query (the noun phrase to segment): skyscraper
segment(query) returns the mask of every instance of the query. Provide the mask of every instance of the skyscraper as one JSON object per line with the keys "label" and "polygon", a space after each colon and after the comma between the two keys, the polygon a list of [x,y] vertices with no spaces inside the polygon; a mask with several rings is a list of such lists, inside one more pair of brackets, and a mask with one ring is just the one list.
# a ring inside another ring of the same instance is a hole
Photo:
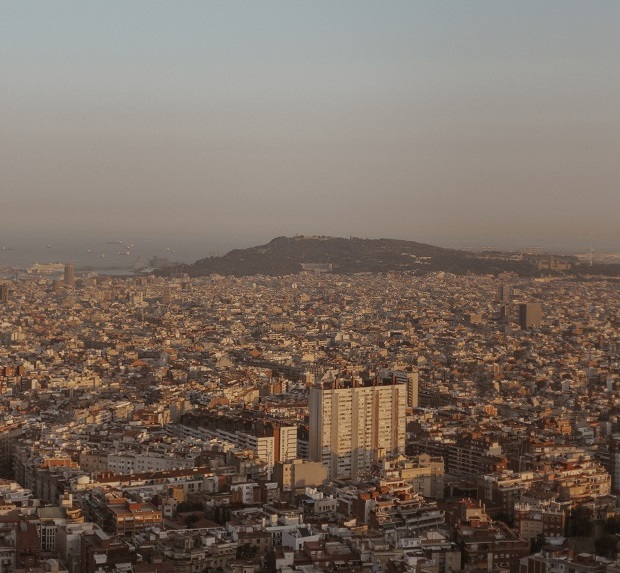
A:
{"label": "skyscraper", "polygon": [[531,328],[532,326],[536,326],[540,324],[542,320],[542,309],[540,303],[523,303],[519,305],[519,317],[520,329],[525,330]]}
{"label": "skyscraper", "polygon": [[72,288],[75,286],[74,263],[66,263],[64,267],[64,286],[67,288]]}
{"label": "skyscraper", "polygon": [[406,383],[399,382],[395,377],[384,379],[378,377],[370,381],[364,381],[353,376],[316,383],[310,390],[309,403],[310,425],[310,460],[323,462],[327,466],[330,479],[354,477],[370,469],[373,461],[391,455],[403,454],[405,449],[407,390]]}
{"label": "skyscraper", "polygon": [[514,295],[512,285],[505,283],[500,283],[498,286],[498,298],[499,302],[504,303],[508,303]]}
{"label": "skyscraper", "polygon": [[4,284],[0,284],[0,302],[4,303],[8,303],[9,297],[9,288],[8,284],[2,283]]}

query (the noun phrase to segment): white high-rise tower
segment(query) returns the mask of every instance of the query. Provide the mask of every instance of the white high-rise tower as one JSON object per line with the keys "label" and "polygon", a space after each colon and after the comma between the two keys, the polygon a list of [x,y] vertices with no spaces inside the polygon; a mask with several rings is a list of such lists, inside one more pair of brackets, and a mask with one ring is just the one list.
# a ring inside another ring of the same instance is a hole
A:
{"label": "white high-rise tower", "polygon": [[310,460],[323,462],[327,466],[330,479],[354,477],[371,469],[372,462],[392,455],[405,454],[407,385],[399,382],[393,377],[365,382],[352,376],[315,384],[310,390],[309,403],[310,425]]}

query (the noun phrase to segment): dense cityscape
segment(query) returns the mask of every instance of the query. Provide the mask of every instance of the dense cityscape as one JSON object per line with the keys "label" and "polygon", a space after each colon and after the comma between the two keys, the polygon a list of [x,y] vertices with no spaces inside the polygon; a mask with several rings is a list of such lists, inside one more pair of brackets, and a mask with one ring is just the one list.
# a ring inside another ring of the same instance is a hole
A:
{"label": "dense cityscape", "polygon": [[288,276],[206,277],[140,275],[115,277],[78,273],[69,263],[57,273],[34,273],[4,280],[0,288],[0,572],[270,573],[285,572],[450,573],[463,570],[511,573],[618,573],[616,555],[620,528],[620,381],[618,280],[609,278],[491,276],[409,272],[336,274],[320,266]]}
{"label": "dense cityscape", "polygon": [[620,1],[263,0],[259,2],[198,0],[0,0],[0,573],[620,573],[620,74]]}

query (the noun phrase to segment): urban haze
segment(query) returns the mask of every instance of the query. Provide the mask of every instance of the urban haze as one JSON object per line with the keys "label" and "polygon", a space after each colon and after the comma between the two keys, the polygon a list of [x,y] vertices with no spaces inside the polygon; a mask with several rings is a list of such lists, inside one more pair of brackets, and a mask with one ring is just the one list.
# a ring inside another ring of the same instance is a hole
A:
{"label": "urban haze", "polygon": [[399,238],[449,246],[541,247],[585,251],[590,247],[619,251],[617,224],[620,78],[617,64],[619,7],[616,1],[452,1],[428,2],[179,2],[2,2],[0,24],[2,124],[0,242],[15,249],[21,241],[46,245],[81,240],[200,244],[206,254],[262,243],[278,235],[312,234]]}
{"label": "urban haze", "polygon": [[267,1],[0,1],[0,573],[620,573],[620,255],[618,175],[619,3],[600,1]]}

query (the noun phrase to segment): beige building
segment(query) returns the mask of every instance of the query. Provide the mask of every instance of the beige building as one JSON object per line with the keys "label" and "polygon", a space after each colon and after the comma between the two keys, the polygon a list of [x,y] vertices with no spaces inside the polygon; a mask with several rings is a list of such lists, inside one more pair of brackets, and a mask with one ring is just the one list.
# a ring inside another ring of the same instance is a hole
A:
{"label": "beige building", "polygon": [[377,462],[377,475],[384,479],[402,479],[413,485],[416,491],[425,497],[436,498],[444,498],[445,473],[443,457],[433,457],[427,454],[420,454],[419,456],[409,457],[400,456],[396,458],[387,458]]}
{"label": "beige building", "polygon": [[322,462],[314,462],[298,459],[286,462],[276,462],[274,469],[274,478],[282,491],[289,491],[304,490],[308,487],[316,487],[322,485],[327,478],[327,468]]}
{"label": "beige building", "polygon": [[525,502],[516,502],[514,508],[514,528],[520,537],[531,541],[541,534],[545,536],[545,538],[560,537],[564,535],[567,510],[564,509],[561,504],[553,501],[542,501],[536,504],[532,504]]}
{"label": "beige building", "polygon": [[417,408],[419,404],[419,373],[416,371],[407,373],[407,405],[411,408]]}
{"label": "beige building", "polygon": [[309,405],[310,423],[310,460],[323,462],[327,466],[329,478],[350,478],[369,471],[374,461],[404,453],[406,432],[407,384],[399,383],[395,378],[374,380],[365,382],[358,378],[352,376],[335,378],[318,383],[310,389]]}

